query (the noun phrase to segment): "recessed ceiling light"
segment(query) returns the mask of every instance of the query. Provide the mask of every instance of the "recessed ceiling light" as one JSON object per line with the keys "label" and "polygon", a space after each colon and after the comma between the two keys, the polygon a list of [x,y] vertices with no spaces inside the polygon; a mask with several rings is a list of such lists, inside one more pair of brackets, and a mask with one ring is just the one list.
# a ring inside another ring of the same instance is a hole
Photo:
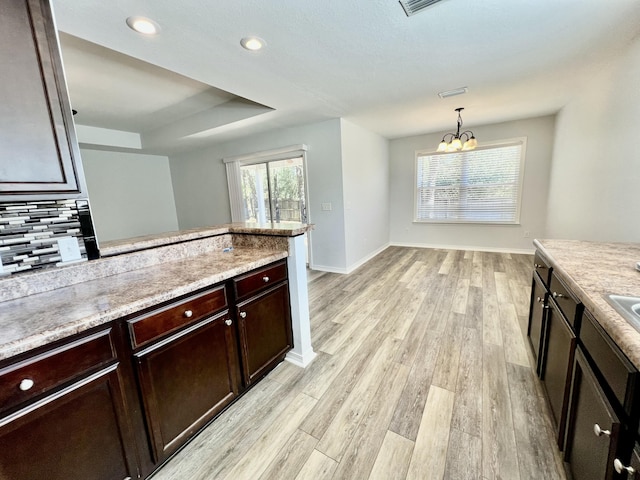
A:
{"label": "recessed ceiling light", "polygon": [[243,47],[248,50],[252,51],[256,51],[261,49],[267,44],[264,40],[258,37],[252,36],[242,38],[240,42]]}
{"label": "recessed ceiling light", "polygon": [[126,22],[129,27],[135,31],[147,35],[154,35],[160,32],[160,26],[154,21],[148,18],[139,16],[131,16],[126,19]]}

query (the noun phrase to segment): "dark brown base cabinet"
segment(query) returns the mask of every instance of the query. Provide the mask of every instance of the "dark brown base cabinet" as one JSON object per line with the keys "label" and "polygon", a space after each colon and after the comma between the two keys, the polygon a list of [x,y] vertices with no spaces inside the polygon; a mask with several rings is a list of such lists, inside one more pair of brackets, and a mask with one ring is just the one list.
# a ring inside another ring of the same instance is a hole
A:
{"label": "dark brown base cabinet", "polygon": [[279,362],[292,347],[291,321],[289,315],[281,312],[288,313],[289,303],[288,287],[286,283],[269,290],[237,306],[237,314],[244,370],[244,376],[246,383],[250,385],[266,374],[274,364]]}
{"label": "dark brown base cabinet", "polygon": [[638,372],[593,316],[575,297],[538,251],[535,258],[528,335],[532,351],[537,358],[538,372],[558,433],[558,446],[564,453],[565,465],[573,480],[619,480],[628,479],[640,480],[640,446],[632,453],[635,442],[639,439],[640,399],[638,392]]}
{"label": "dark brown base cabinet", "polygon": [[[0,418],[0,480],[66,480],[73,478],[92,480],[138,478],[137,463],[119,364],[112,361],[107,367],[86,375],[94,368],[84,366],[82,357],[75,356],[94,353],[97,359],[103,352],[107,357],[111,352],[99,350],[107,336],[100,333],[79,341],[73,345],[41,353],[32,360],[28,359],[0,370],[0,380],[5,388],[5,379],[10,381],[13,390],[29,399],[29,393],[33,391],[33,400],[17,409],[11,409]],[[58,380],[64,381],[72,366],[77,366],[78,379],[60,389],[53,389],[43,396],[39,394],[41,384],[47,386]],[[68,370],[58,378],[50,373],[58,361],[74,362],[63,366],[58,371]]]}
{"label": "dark brown base cabinet", "polygon": [[292,346],[290,306],[285,261],[280,261],[235,279],[24,354],[0,363],[0,480],[70,479],[95,480],[121,480],[147,477],[221,412],[281,361]]}
{"label": "dark brown base cabinet", "polygon": [[564,440],[564,426],[566,421],[571,371],[576,342],[575,335],[567,323],[563,315],[555,305],[555,303],[551,301],[547,310],[543,360],[541,365],[540,378],[547,396],[558,434],[558,445],[562,447]]}
{"label": "dark brown base cabinet", "polygon": [[238,395],[239,364],[235,347],[235,336],[232,332],[230,316],[226,313],[207,319],[143,350],[135,355],[141,390],[156,462],[162,461],[172,454]]}
{"label": "dark brown base cabinet", "polygon": [[575,357],[575,364],[572,388],[570,415],[565,453],[565,459],[568,463],[574,480],[609,479],[615,478],[613,463],[618,451],[618,445],[621,433],[621,425],[579,347]]}

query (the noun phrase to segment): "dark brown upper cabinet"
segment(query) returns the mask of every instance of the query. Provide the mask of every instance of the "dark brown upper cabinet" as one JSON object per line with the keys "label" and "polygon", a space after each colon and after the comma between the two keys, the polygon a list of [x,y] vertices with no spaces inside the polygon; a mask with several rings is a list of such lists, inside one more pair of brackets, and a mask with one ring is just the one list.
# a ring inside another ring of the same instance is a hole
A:
{"label": "dark brown upper cabinet", "polygon": [[2,68],[0,79],[0,201],[38,200],[48,198],[73,198],[86,196],[84,177],[63,70],[57,35],[49,2],[45,0],[3,0],[0,4],[0,61]]}

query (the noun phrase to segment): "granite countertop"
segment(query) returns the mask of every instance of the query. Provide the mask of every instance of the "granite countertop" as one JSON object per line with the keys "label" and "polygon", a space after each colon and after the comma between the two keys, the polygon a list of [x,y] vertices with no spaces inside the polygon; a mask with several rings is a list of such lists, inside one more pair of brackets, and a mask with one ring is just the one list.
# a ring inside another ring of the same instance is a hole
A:
{"label": "granite countertop", "polygon": [[640,333],[627,322],[605,299],[605,294],[615,294],[640,297],[640,272],[635,269],[636,262],[640,261],[640,243],[604,243],[569,240],[534,240],[534,245],[545,255],[558,277],[565,282],[629,359],[636,368],[640,370]]}
{"label": "granite countertop", "polygon": [[253,248],[235,248],[227,253],[219,251],[166,262],[72,285],[0,303],[2,318],[0,325],[0,359],[4,359],[158,304],[209,286],[283,258],[287,258],[288,252]]}
{"label": "granite countertop", "polygon": [[271,222],[263,224],[248,222],[238,222],[234,223],[164,233],[137,237],[121,240],[116,240],[105,242],[100,242],[100,252],[102,257],[116,255],[172,244],[231,233],[258,235],[283,236],[287,237],[300,235],[313,228],[313,225],[296,222]]}

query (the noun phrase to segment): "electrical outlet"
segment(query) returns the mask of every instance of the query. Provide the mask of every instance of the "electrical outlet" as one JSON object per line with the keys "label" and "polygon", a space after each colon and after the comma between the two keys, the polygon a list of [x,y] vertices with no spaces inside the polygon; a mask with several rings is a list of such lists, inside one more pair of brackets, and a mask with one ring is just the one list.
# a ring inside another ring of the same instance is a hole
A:
{"label": "electrical outlet", "polygon": [[332,209],[332,204],[330,203],[322,203],[321,207],[322,209],[322,211],[331,211]]}
{"label": "electrical outlet", "polygon": [[524,231],[523,236],[525,238],[529,238],[530,236],[530,231]]}
{"label": "electrical outlet", "polygon": [[58,247],[62,262],[66,262],[73,261],[81,259],[81,254],[77,238],[73,237],[63,237],[58,240]]}

